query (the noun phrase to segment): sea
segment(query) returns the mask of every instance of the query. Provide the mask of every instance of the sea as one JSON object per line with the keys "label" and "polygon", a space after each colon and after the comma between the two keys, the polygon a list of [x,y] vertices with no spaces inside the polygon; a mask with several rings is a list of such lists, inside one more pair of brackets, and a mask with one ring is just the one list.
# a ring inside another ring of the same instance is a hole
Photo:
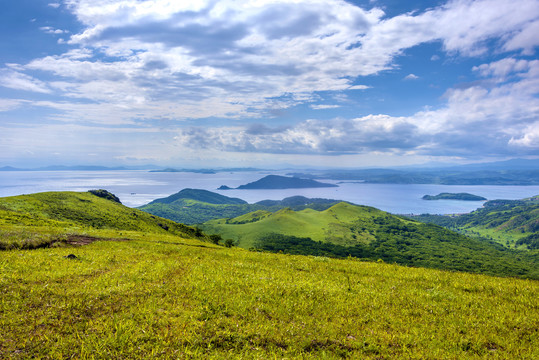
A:
{"label": "sea", "polygon": [[371,206],[395,214],[456,214],[470,212],[482,206],[484,201],[439,200],[429,201],[421,199],[425,195],[435,195],[442,192],[458,193],[465,192],[491,199],[519,199],[539,194],[539,186],[458,185],[410,184],[371,184],[354,181],[347,182],[319,179],[324,182],[338,184],[338,187],[276,190],[217,190],[222,184],[233,188],[259,179],[270,174],[285,175],[286,172],[266,171],[218,172],[214,174],[206,174],[190,172],[150,172],[146,170],[123,170],[121,171],[8,171],[0,172],[0,197],[51,191],[85,191],[93,189],[105,189],[118,196],[123,204],[130,207],[139,207],[156,199],[166,197],[186,188],[209,190],[226,196],[240,198],[250,203],[268,199],[277,200],[292,196],[299,195],[311,198],[323,198],[348,201],[355,204]]}

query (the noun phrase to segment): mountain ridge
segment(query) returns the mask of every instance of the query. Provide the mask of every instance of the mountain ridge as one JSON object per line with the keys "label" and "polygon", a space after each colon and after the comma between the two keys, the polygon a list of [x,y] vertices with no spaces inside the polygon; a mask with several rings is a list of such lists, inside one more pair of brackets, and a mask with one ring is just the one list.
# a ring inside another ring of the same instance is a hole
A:
{"label": "mountain ridge", "polygon": [[296,196],[288,197],[282,200],[263,200],[253,204],[249,204],[241,199],[229,197],[205,190],[193,189],[184,189],[177,193],[165,198],[155,200],[145,205],[139,207],[139,209],[152,214],[170,219],[179,222],[190,224],[196,224],[205,222],[209,220],[221,218],[232,218],[246,214],[253,211],[261,210],[273,212],[285,207],[289,207],[298,210],[308,208],[321,209],[325,209],[339,202],[339,200],[316,198],[311,199],[301,196]]}

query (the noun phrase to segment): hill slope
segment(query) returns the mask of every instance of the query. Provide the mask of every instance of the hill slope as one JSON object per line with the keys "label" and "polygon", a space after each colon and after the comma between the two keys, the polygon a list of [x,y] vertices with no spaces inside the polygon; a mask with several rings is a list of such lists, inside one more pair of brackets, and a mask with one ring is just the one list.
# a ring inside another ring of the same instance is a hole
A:
{"label": "hill slope", "polygon": [[[261,253],[217,247],[168,235],[145,234],[123,242],[98,242],[82,247],[0,252],[0,329],[0,359],[53,358],[139,359],[154,358],[224,359],[229,358],[260,359],[397,359],[402,358],[441,359],[489,358],[512,359],[533,359],[539,357],[537,332],[539,297],[539,282],[535,281],[401,267],[397,265],[325,258]],[[77,260],[65,258],[75,253]]]}
{"label": "hill slope", "polygon": [[296,212],[289,209],[284,209],[272,214],[248,214],[232,219],[212,220],[202,225],[202,229],[209,233],[219,233],[222,237],[234,239],[240,247],[248,248],[252,247],[268,251],[343,257],[350,255],[373,260],[380,259],[405,265],[477,272],[505,276],[519,276],[539,278],[539,270],[537,254],[528,254],[509,250],[495,243],[469,238],[435,225],[407,220],[373,208],[344,203],[340,203],[324,211],[317,211],[310,209]]}
{"label": "hill slope", "polygon": [[386,213],[371,207],[361,206],[356,206],[346,203],[339,203],[323,211],[318,211],[311,209],[305,209],[301,211],[295,211],[289,208],[282,209],[257,221],[244,222],[247,215],[232,219],[221,219],[209,221],[203,224],[202,228],[212,232],[220,233],[224,237],[230,237],[238,241],[241,247],[248,248],[254,245],[256,240],[262,235],[277,232],[281,234],[308,237],[316,241],[330,241],[344,245],[356,245],[358,241],[369,242],[373,237],[371,226],[366,225],[351,231],[350,227],[354,221],[362,219],[364,224],[372,225],[373,219],[377,217],[385,216]]}
{"label": "hill slope", "polygon": [[423,215],[414,217],[414,219],[425,222],[432,223],[467,234],[488,237],[505,245],[510,246],[517,246],[522,245],[530,249],[539,249],[539,196],[520,200],[492,200],[484,203],[483,207],[476,210],[470,213],[457,216]]}
{"label": "hill slope", "polygon": [[[88,192],[84,193],[74,192],[46,192],[34,194],[0,198],[0,235],[7,239],[8,235],[14,239],[21,236],[18,231],[24,231],[27,238],[25,246],[31,246],[31,238],[47,239],[51,241],[55,239],[42,235],[62,232],[104,234],[108,231],[131,231],[162,234],[171,234],[189,238],[203,235],[193,228],[162,218],[157,217],[139,210],[126,207],[118,202],[101,197]],[[10,246],[16,246],[22,245],[14,242]],[[104,192],[102,196],[106,196],[107,192]]]}
{"label": "hill slope", "polygon": [[172,195],[165,198],[157,199],[149,203],[148,205],[161,203],[162,204],[169,204],[181,199],[187,199],[194,200],[211,204],[221,205],[226,204],[228,205],[233,204],[233,205],[240,204],[247,204],[247,202],[241,199],[237,198],[233,198],[221,195],[217,193],[211,192],[206,190],[186,188],[177,193]]}

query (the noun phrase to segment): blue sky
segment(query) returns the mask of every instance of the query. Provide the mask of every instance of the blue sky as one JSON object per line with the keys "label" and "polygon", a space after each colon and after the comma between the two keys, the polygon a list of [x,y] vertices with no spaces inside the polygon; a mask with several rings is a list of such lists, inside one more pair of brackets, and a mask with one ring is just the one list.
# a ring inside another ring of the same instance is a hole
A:
{"label": "blue sky", "polygon": [[539,156],[539,61],[536,54],[539,41],[539,0],[463,0],[447,1],[349,0],[226,0],[173,1],[165,0],[20,0],[2,2],[0,14],[0,165],[33,166],[56,164],[154,164],[182,167],[247,166],[328,166],[349,167],[387,166],[435,162],[470,162]]}

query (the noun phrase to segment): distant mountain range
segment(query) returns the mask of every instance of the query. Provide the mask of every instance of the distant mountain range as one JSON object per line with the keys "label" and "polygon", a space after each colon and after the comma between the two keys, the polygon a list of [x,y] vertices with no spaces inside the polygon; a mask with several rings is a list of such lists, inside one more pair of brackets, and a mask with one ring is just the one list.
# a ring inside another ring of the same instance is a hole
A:
{"label": "distant mountain range", "polygon": [[36,168],[18,168],[10,166],[5,166],[0,168],[0,171],[113,171],[136,170],[146,170],[151,169],[156,167],[151,165],[141,166],[127,166],[111,167],[101,166],[79,165],[70,166],[58,165],[49,166]]}
{"label": "distant mountain range", "polygon": [[456,166],[424,168],[417,167],[364,169],[315,171],[311,172],[291,172],[286,175],[314,179],[328,179],[346,181],[361,181],[367,183],[419,184],[467,185],[539,185],[539,160],[515,159],[501,162],[461,165]]}
{"label": "distant mountain range", "polygon": [[[539,185],[539,159],[512,159],[505,161],[460,165],[451,165],[437,166],[433,165],[384,168],[308,170],[292,170],[286,175],[305,180],[321,180],[325,179],[345,181],[358,181],[369,183],[418,184],[469,185]],[[57,165],[37,168],[24,168],[9,166],[0,167],[0,171],[72,171],[147,170],[154,172],[191,172],[205,174],[224,172],[273,171],[268,169],[250,168],[216,168],[188,169],[164,168],[153,165],[106,167],[108,166],[80,165],[70,166]],[[261,187],[265,186],[279,186],[268,184],[274,182],[264,180],[263,182],[254,184],[245,184],[243,188],[272,189],[285,187]],[[305,183],[303,185],[293,186],[291,185],[285,188],[314,187]],[[230,189],[225,184],[220,189]],[[332,183],[328,186],[337,186]]]}

